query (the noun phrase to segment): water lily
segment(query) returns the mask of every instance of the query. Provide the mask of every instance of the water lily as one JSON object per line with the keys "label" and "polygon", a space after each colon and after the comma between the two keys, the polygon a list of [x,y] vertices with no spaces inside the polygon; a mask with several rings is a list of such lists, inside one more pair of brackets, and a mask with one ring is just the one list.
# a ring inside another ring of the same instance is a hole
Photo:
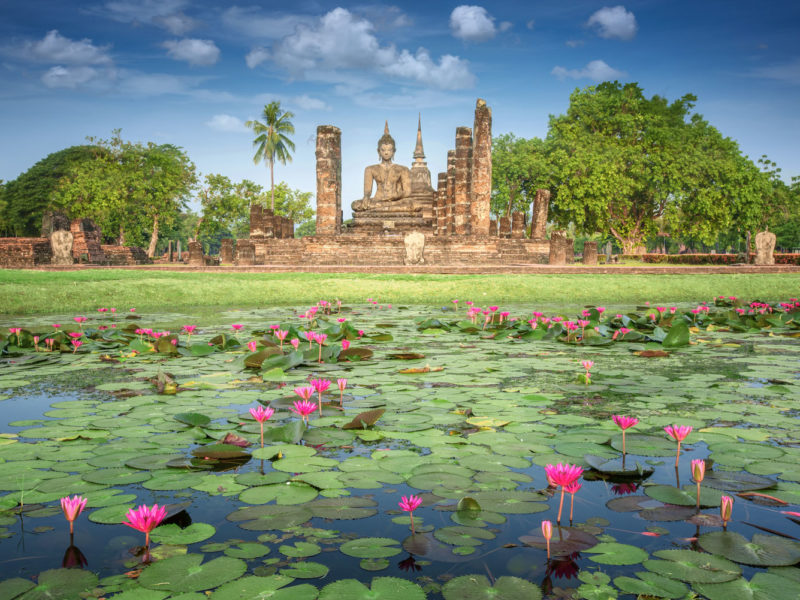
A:
{"label": "water lily", "polygon": [[300,396],[303,400],[308,401],[314,392],[314,388],[309,386],[305,386],[301,387],[298,387],[293,390],[296,394]]}
{"label": "water lily", "polygon": [[548,482],[554,486],[561,486],[561,494],[557,522],[560,523],[562,514],[565,488],[576,482],[581,476],[583,472],[583,468],[576,465],[558,463],[554,466],[550,464],[546,465],[545,472]]}
{"label": "water lily", "polygon": [[290,411],[295,413],[301,416],[304,422],[308,423],[308,416],[316,410],[316,405],[314,403],[307,400],[298,400],[293,402],[295,408],[290,408]]}
{"label": "water lily", "polygon": [[194,332],[196,330],[196,326],[194,325],[184,325],[182,329],[187,335],[190,341],[191,336]]}
{"label": "water lily", "polygon": [[619,415],[613,415],[612,419],[615,424],[620,427],[622,431],[623,455],[626,453],[625,431],[629,428],[634,426],[640,422],[638,418]]}
{"label": "water lily", "polygon": [[705,468],[706,467],[704,459],[696,459],[691,461],[692,476],[696,483],[697,489],[697,509],[700,510],[700,485],[704,478]]}
{"label": "water lily", "polygon": [[337,384],[340,391],[340,406],[343,406],[343,393],[346,387],[347,383],[347,379],[345,378],[340,378],[338,379],[337,380]]}
{"label": "water lily", "polygon": [[82,341],[77,339],[74,339],[70,341],[74,348],[73,350],[73,354],[75,354],[77,350],[83,343]]}
{"label": "water lily", "polygon": [[322,414],[322,393],[327,390],[330,386],[332,382],[326,379],[312,379],[310,382],[314,389],[318,394],[319,410],[321,416]]}
{"label": "water lily", "polygon": [[678,444],[675,466],[678,467],[680,453],[681,443],[688,435],[693,430],[692,426],[683,426],[671,425],[664,428],[665,432],[671,437],[676,440]]}
{"label": "water lily", "polygon": [[403,511],[409,512],[409,515],[411,524],[412,534],[415,534],[414,530],[413,511],[420,506],[422,502],[422,498],[418,496],[414,495],[408,496],[402,496],[401,500],[398,504]]}
{"label": "water lily", "polygon": [[290,343],[293,347],[296,352],[298,349],[300,340],[298,338],[294,338],[290,340]]}
{"label": "water lily", "polygon": [[351,342],[346,339],[343,339],[342,342],[342,348],[343,350],[347,350],[350,347],[351,343]]}
{"label": "water lily", "polygon": [[550,542],[552,537],[553,531],[552,524],[550,520],[545,520],[541,522],[541,528],[543,536],[546,540],[547,554],[547,558],[550,559]]}
{"label": "water lily", "polygon": [[587,385],[591,383],[590,374],[590,369],[594,366],[594,362],[590,360],[584,360],[580,362],[582,366],[585,370],[585,382]]}
{"label": "water lily", "polygon": [[10,334],[9,337],[12,335],[16,335],[17,339],[18,346],[21,342],[20,334],[22,329],[18,327],[14,327],[9,329]]}
{"label": "water lily", "polygon": [[288,334],[288,330],[282,330],[278,329],[275,333],[276,337],[280,340],[280,347],[282,351],[284,341],[286,338]]}
{"label": "water lily", "polygon": [[36,353],[37,352],[39,351],[38,347],[38,343],[40,339],[41,338],[37,335],[34,335],[33,338],[35,349]]}
{"label": "water lily", "polygon": [[259,422],[260,426],[260,435],[261,447],[264,448],[263,430],[264,422],[268,420],[274,413],[274,409],[260,405],[258,407],[249,409],[249,411],[255,420]]}
{"label": "water lily", "polygon": [[580,489],[583,485],[576,481],[569,485],[564,488],[565,492],[570,494],[570,516],[569,518],[571,524],[573,520],[574,499],[575,495]]}
{"label": "water lily", "polygon": [[146,534],[145,548],[149,548],[149,536],[151,531],[157,527],[166,516],[167,510],[165,506],[160,507],[155,503],[151,508],[143,504],[135,509],[130,509],[127,513],[126,518],[128,520],[121,523]]}
{"label": "water lily", "polygon": [[61,506],[65,516],[69,523],[70,527],[70,535],[74,534],[74,522],[84,509],[87,502],[87,498],[75,495],[71,497],[67,496],[60,499]]}
{"label": "water lily", "polygon": [[725,495],[721,497],[720,515],[723,523],[723,528],[726,528],[728,522],[731,518],[732,514],[733,502],[733,498],[729,496]]}
{"label": "water lily", "polygon": [[231,326],[233,330],[237,332],[241,330],[243,327],[243,325],[239,324],[232,324]]}
{"label": "water lily", "polygon": [[319,346],[319,353],[318,362],[322,364],[322,347],[324,343],[327,338],[327,334],[317,334],[316,336],[316,340]]}
{"label": "water lily", "polygon": [[255,352],[257,348],[257,341],[253,340],[249,342],[248,341],[247,346],[250,352]]}

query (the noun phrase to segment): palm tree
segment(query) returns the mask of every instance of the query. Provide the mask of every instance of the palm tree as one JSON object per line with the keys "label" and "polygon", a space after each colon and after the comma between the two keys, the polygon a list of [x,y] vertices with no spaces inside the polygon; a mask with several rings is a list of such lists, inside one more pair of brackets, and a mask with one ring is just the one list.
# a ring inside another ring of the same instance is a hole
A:
{"label": "palm tree", "polygon": [[253,144],[257,149],[253,160],[256,165],[263,160],[268,164],[270,172],[271,200],[271,208],[274,213],[274,164],[277,159],[284,166],[287,161],[291,161],[290,151],[294,151],[295,145],[285,134],[292,134],[296,131],[290,120],[295,115],[289,111],[281,111],[280,102],[274,101],[264,106],[262,114],[263,122],[256,120],[249,120],[244,124],[256,134]]}

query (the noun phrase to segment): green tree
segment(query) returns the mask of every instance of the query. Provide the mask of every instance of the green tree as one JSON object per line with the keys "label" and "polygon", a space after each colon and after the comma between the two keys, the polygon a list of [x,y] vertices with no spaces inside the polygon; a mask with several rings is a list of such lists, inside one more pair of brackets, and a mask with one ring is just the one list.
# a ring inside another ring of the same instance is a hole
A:
{"label": "green tree", "polygon": [[202,208],[201,220],[198,224],[198,237],[204,246],[209,244],[213,238],[222,237],[232,237],[237,239],[247,237],[249,233],[249,213],[250,203],[258,200],[263,188],[248,180],[235,184],[226,176],[218,174],[209,174],[204,177],[204,184],[200,190],[199,197]]}
{"label": "green tree", "polygon": [[295,116],[291,111],[282,111],[278,101],[274,101],[264,106],[262,113],[263,122],[256,120],[247,121],[245,125],[253,130],[256,135],[252,145],[256,147],[256,152],[253,159],[255,164],[263,161],[267,163],[270,173],[270,186],[272,197],[271,207],[274,213],[275,208],[274,177],[274,164],[276,160],[284,165],[292,159],[290,151],[294,151],[295,145],[288,135],[295,132],[294,127],[290,120]]}
{"label": "green tree", "polygon": [[313,194],[310,192],[303,192],[297,189],[291,189],[285,182],[280,182],[276,187],[274,191],[275,195],[275,214],[281,215],[292,219],[296,227],[305,224],[314,218],[315,212],[312,206],[312,200]]}
{"label": "green tree", "polygon": [[515,211],[527,212],[535,197],[536,190],[540,188],[551,188],[553,181],[551,168],[544,141],[538,138],[527,139],[515,137],[512,132],[494,138],[492,146],[492,177],[493,181],[492,212],[497,215],[504,214],[508,217]]}
{"label": "green tree", "polygon": [[735,213],[743,214],[755,205],[764,182],[750,160],[742,156],[736,143],[722,135],[699,115],[690,113],[696,98],[690,93],[671,103],[657,95],[647,99],[637,83],[607,82],[572,92],[567,114],[551,117],[547,141],[554,177],[553,216],[561,225],[573,221],[580,231],[608,231],[616,238],[626,253],[633,252],[658,231],[658,218],[666,217],[684,233],[707,243],[712,243],[718,233],[732,224]]}
{"label": "green tree", "polygon": [[13,180],[6,182],[3,195],[4,202],[0,202],[0,235],[15,236],[36,236],[40,234],[43,213],[53,207],[53,195],[61,179],[75,166],[84,162],[94,160],[98,149],[87,145],[81,145],[67,148],[50,154]]}

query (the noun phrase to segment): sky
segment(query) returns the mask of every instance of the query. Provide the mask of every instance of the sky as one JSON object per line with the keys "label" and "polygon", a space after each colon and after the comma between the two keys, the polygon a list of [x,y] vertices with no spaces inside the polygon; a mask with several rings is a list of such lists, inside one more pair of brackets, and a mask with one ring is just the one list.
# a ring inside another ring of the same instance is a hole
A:
{"label": "sky", "polygon": [[437,1],[385,4],[299,0],[293,3],[247,0],[237,3],[183,0],[1,0],[0,19],[0,179],[11,180],[50,153],[85,142],[87,136],[108,139],[118,127],[126,140],[173,144],[184,149],[202,174],[216,173],[269,185],[266,165],[253,163],[252,132],[243,123],[260,117],[265,104],[275,100],[293,114],[295,151],[291,163],[276,165],[275,179],[299,190],[315,192],[315,134],[317,125],[330,124],[342,129],[343,206],[348,217],[352,200],[362,197],[363,167],[377,162],[376,146],[386,120],[398,146],[395,162],[411,166],[418,119],[422,121],[424,147],[434,184],[454,143],[456,126],[472,126],[476,99],[483,98],[493,110],[493,135],[512,133],[519,137],[545,137],[549,116],[565,113],[572,91],[604,81],[638,82],[647,96],[659,95],[673,101],[688,93],[698,96],[695,109],[754,160],[765,154],[782,168],[785,180],[800,173],[800,2],[789,0],[754,2],[742,0],[643,0],[618,4],[599,1],[501,0],[477,4]]}

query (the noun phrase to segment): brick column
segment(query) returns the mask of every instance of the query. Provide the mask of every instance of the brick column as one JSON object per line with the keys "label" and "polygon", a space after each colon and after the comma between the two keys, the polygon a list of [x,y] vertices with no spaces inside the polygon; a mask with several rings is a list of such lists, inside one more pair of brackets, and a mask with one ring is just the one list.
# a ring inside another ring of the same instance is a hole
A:
{"label": "brick column", "polygon": [[510,237],[512,238],[519,239],[524,238],[525,225],[525,221],[526,213],[522,212],[513,212],[512,215]]}
{"label": "brick column", "polygon": [[511,236],[512,226],[511,219],[506,216],[501,216],[499,219],[499,237],[504,238],[510,238]]}
{"label": "brick column", "polygon": [[255,239],[261,239],[264,237],[263,222],[263,207],[259,204],[251,204],[250,209],[250,238]]}
{"label": "brick column", "polygon": [[255,264],[255,248],[253,243],[248,239],[241,239],[236,242],[235,264],[238,266],[251,266]]}
{"label": "brick column", "polygon": [[549,264],[554,265],[565,265],[567,261],[566,258],[566,248],[567,240],[565,231],[553,231],[550,237],[549,260]]}
{"label": "brick column", "polygon": [[534,206],[534,214],[531,231],[531,239],[546,239],[546,228],[550,197],[550,191],[545,189],[537,189]]}
{"label": "brick column", "polygon": [[200,242],[194,241],[188,242],[189,251],[189,255],[188,266],[204,266],[205,264],[202,246]]}
{"label": "brick column", "polygon": [[455,167],[456,163],[454,150],[449,150],[447,154],[447,173],[446,196],[446,215],[447,229],[446,233],[452,236],[455,232]]}
{"label": "brick column", "polygon": [[491,110],[483,99],[478,99],[476,104],[473,133],[474,133],[471,178],[471,194],[470,215],[471,235],[485,236],[489,234],[490,222],[490,205],[492,185],[492,164],[491,149],[492,145],[491,128]]}
{"label": "brick column", "polygon": [[341,233],[341,129],[330,125],[323,125],[317,127],[316,150],[317,212],[316,235],[336,235]]}
{"label": "brick column", "polygon": [[436,234],[442,236],[447,234],[447,218],[446,214],[447,200],[447,172],[439,172],[437,180],[436,207]]}
{"label": "brick column", "polygon": [[598,261],[598,243],[595,241],[587,241],[584,243],[583,258],[582,262],[586,265],[597,265]]}
{"label": "brick column", "polygon": [[495,236],[495,238],[498,234],[498,221],[493,219],[491,221],[490,219],[489,235],[491,236]]}
{"label": "brick column", "polygon": [[467,127],[457,127],[456,132],[455,171],[455,182],[454,201],[455,207],[454,221],[455,235],[469,235],[470,217],[471,176],[472,148],[472,130]]}
{"label": "brick column", "polygon": [[220,255],[220,261],[223,263],[229,264],[233,262],[233,238],[224,238],[221,240]]}

